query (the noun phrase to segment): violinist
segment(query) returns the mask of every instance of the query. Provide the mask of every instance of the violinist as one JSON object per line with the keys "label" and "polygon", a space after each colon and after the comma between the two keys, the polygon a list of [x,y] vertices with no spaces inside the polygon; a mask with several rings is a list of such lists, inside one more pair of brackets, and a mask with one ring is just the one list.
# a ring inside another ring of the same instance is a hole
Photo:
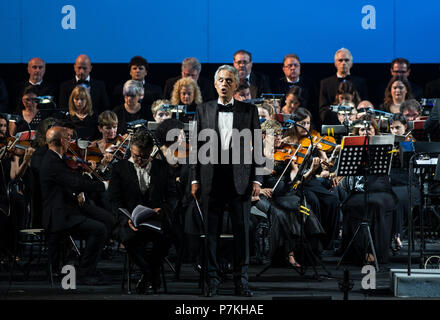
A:
{"label": "violinist", "polygon": [[46,138],[48,149],[43,159],[40,171],[40,180],[43,203],[43,226],[47,233],[48,250],[55,273],[59,273],[59,255],[60,249],[59,244],[61,239],[67,235],[80,239],[86,240],[86,246],[81,254],[81,258],[77,272],[77,279],[80,284],[89,285],[101,285],[106,283],[108,279],[96,273],[96,267],[102,249],[109,235],[109,229],[112,225],[111,214],[100,208],[93,205],[87,201],[81,201],[78,195],[83,192],[104,191],[109,183],[105,181],[93,181],[86,176],[69,169],[65,163],[64,156],[69,148],[71,139],[67,129],[62,127],[54,126],[47,131]]}
{"label": "violinist", "polygon": [[[107,168],[110,163],[116,158],[114,153],[121,142],[125,139],[127,135],[122,136],[117,134],[118,123],[118,119],[117,115],[112,111],[108,110],[101,113],[98,117],[98,129],[101,134],[102,138],[98,140],[93,141],[89,146],[93,148],[99,148],[100,152],[102,153],[103,157],[100,161],[100,168]],[[121,156],[127,150],[121,148],[120,150],[121,152],[117,155]]]}
{"label": "violinist", "polygon": [[[277,120],[266,120],[262,125],[263,139],[265,154],[266,157],[272,157],[275,161],[273,171],[269,174],[264,176],[263,183],[259,197],[253,199],[255,207],[265,213],[270,221],[270,234],[273,245],[270,253],[272,260],[272,264],[277,251],[282,251],[282,255],[285,259],[284,263],[293,268],[298,268],[301,266],[296,260],[294,252],[298,249],[296,241],[300,236],[300,219],[303,215],[299,211],[300,198],[293,186],[293,180],[298,170],[298,166],[295,161],[289,162],[291,154],[283,161],[278,161],[274,154],[283,148],[282,138],[282,126]],[[324,231],[316,217],[311,210],[305,222],[305,234],[310,239],[314,238],[314,250],[318,250],[319,237],[324,235]],[[251,215],[252,226],[257,225],[256,217]],[[313,175],[310,169],[305,175],[305,179]],[[287,164],[290,168],[283,174]]]}
{"label": "violinist", "polygon": [[76,133],[77,133],[77,138],[87,140],[94,140],[97,136],[97,118],[95,114],[94,114],[91,97],[88,89],[83,86],[79,85],[74,88],[69,98],[69,114],[68,119],[74,124]]}
{"label": "violinist", "polygon": [[[130,151],[131,155],[130,159],[123,159],[117,162],[112,169],[109,190],[110,198],[114,214],[118,222],[118,226],[115,235],[124,245],[133,262],[140,268],[142,275],[137,284],[136,289],[137,293],[154,293],[160,288],[160,267],[163,259],[167,254],[169,246],[167,224],[168,204],[166,200],[168,179],[165,179],[163,163],[152,157],[153,145],[153,139],[145,129],[138,129],[131,138]],[[130,213],[139,204],[152,208],[157,212],[158,218],[163,221],[162,226],[165,230],[161,233],[145,228],[141,229],[135,228],[132,221],[119,212],[118,208],[126,208]],[[153,249],[149,255],[146,247],[147,243],[152,243]]]}
{"label": "violinist", "polygon": [[[398,161],[393,161],[393,165],[390,174],[392,190],[396,194],[398,201],[396,208],[394,212],[393,220],[392,241],[391,246],[393,254],[402,248],[401,236],[403,229],[403,224],[405,220],[407,220],[409,208],[409,175],[408,171],[400,162],[399,154],[393,156]],[[395,113],[389,120],[390,130],[393,135],[407,136],[407,139],[411,139],[410,142],[414,139],[408,135],[408,123],[406,117],[401,113]],[[415,174],[412,175],[412,202],[414,206],[420,205],[419,181]]]}
{"label": "violinist", "polygon": [[[303,189],[307,200],[311,205],[314,212],[320,221],[326,233],[323,243],[324,249],[333,244],[332,240],[335,238],[339,215],[338,210],[339,201],[337,195],[329,191],[328,188],[321,179],[317,179],[317,177],[328,177],[329,173],[328,169],[325,165],[329,159],[324,151],[315,148],[311,156],[312,161],[306,165],[313,171],[314,176],[304,183]],[[295,145],[304,144],[309,145],[310,141],[307,137],[307,133],[306,128],[309,132],[311,128],[312,115],[306,108],[299,108],[293,115],[293,119],[297,125],[292,128],[287,130],[287,136],[284,141]],[[312,134],[318,135],[320,134],[312,130]]]}
{"label": "violinist", "polygon": [[26,205],[26,200],[29,200],[28,195],[25,195],[21,187],[15,192],[8,194],[7,186],[14,180],[18,180],[24,177],[30,178],[27,171],[34,149],[29,147],[21,157],[15,154],[12,149],[7,152],[8,136],[8,122],[5,116],[0,113],[0,143],[4,146],[1,148],[0,169],[0,233],[0,251],[4,251],[12,253],[16,243],[19,229],[23,229],[26,223],[25,209]]}

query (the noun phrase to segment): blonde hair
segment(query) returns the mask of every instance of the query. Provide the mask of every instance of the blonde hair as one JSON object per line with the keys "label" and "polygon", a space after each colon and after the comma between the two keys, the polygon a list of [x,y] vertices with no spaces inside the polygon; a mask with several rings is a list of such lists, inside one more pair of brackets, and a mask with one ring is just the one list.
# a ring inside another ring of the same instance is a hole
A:
{"label": "blonde hair", "polygon": [[152,114],[155,115],[158,111],[162,105],[171,104],[171,102],[169,100],[165,99],[160,99],[153,102],[151,108]]}
{"label": "blonde hair", "polygon": [[181,104],[180,96],[180,92],[183,87],[192,87],[194,91],[194,103],[198,104],[202,103],[202,98],[200,89],[196,82],[191,78],[180,78],[174,85],[172,93],[171,100],[172,104],[177,105]]}
{"label": "blonde hair", "polygon": [[117,125],[118,123],[118,119],[117,115],[113,111],[107,110],[103,112],[98,116],[98,126],[102,127],[101,128],[105,126],[110,126]]}
{"label": "blonde hair", "polygon": [[69,114],[73,116],[76,115],[76,109],[73,101],[75,97],[82,97],[86,99],[86,112],[89,116],[93,115],[93,111],[91,97],[88,91],[85,87],[81,86],[76,86],[72,91],[72,92],[69,98],[69,104],[68,102],[69,108]]}

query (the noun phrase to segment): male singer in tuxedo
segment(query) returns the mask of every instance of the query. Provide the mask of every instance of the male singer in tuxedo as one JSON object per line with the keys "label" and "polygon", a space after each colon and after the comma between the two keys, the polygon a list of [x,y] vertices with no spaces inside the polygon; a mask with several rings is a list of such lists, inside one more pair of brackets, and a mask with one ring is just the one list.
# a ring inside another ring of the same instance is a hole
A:
{"label": "male singer in tuxedo", "polygon": [[323,79],[320,84],[319,107],[320,118],[323,124],[340,124],[337,118],[337,113],[330,110],[330,106],[334,103],[339,84],[343,81],[351,81],[362,100],[367,99],[368,92],[367,87],[366,80],[361,77],[351,75],[351,69],[353,65],[353,58],[351,52],[345,48],[341,48],[335,53],[334,60],[334,64],[337,70],[336,74],[330,77]]}
{"label": "male singer in tuxedo", "polygon": [[[249,220],[251,201],[251,196],[258,196],[262,179],[261,175],[257,177],[255,158],[252,153],[250,161],[244,162],[244,152],[255,152],[256,139],[262,139],[259,122],[257,106],[234,100],[233,95],[238,86],[239,80],[237,71],[233,66],[223,65],[216,71],[214,84],[219,96],[218,100],[211,101],[198,105],[196,113],[197,133],[205,129],[209,129],[216,133],[218,140],[218,149],[213,151],[214,156],[218,150],[218,163],[212,162],[203,165],[199,156],[195,165],[191,167],[192,182],[191,193],[196,198],[200,189],[203,214],[207,217],[207,249],[208,253],[207,264],[207,279],[208,285],[206,293],[208,297],[218,294],[219,276],[219,267],[216,255],[216,249],[221,230],[223,213],[226,206],[230,212],[234,241],[234,255],[233,253],[235,294],[241,296],[251,297],[253,295],[248,285],[249,243]],[[248,128],[252,134],[252,145],[245,139],[237,140],[233,129],[240,131]],[[232,163],[231,159],[235,152],[240,152],[240,160],[238,164]],[[221,152],[229,156],[220,157]],[[216,144],[210,141],[211,146]]]}
{"label": "male singer in tuxedo", "polygon": [[110,109],[110,105],[106,90],[105,83],[102,81],[91,78],[90,73],[92,69],[90,58],[86,55],[83,54],[78,56],[74,64],[75,78],[62,83],[60,87],[59,102],[59,108],[68,110],[68,103],[70,95],[75,86],[82,85],[89,89],[89,92],[91,96],[93,109],[96,114],[99,114],[103,111]]}

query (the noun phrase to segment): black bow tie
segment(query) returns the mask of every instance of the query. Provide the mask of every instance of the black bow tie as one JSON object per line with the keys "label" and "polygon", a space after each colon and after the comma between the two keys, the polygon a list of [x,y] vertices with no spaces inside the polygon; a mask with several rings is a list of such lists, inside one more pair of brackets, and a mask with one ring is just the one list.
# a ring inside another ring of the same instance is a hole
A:
{"label": "black bow tie", "polygon": [[88,80],[78,80],[76,83],[78,85],[83,84],[87,85],[91,85],[90,84]]}
{"label": "black bow tie", "polygon": [[342,78],[338,78],[339,83],[340,82],[347,81],[351,81],[351,76],[349,75],[345,76],[347,77]]}
{"label": "black bow tie", "polygon": [[233,105],[231,104],[224,105],[220,104],[218,104],[218,111],[221,112],[233,112]]}

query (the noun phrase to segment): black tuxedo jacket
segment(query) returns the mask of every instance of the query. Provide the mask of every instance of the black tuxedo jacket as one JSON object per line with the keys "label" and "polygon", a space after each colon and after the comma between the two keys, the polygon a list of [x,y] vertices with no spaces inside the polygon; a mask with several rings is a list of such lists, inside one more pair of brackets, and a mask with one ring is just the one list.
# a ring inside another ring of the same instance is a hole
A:
{"label": "black tuxedo jacket", "polygon": [[440,78],[438,78],[426,84],[424,92],[424,97],[427,98],[440,98]]}
{"label": "black tuxedo jacket", "polygon": [[[252,142],[252,147],[255,152],[256,139],[261,146],[262,134],[254,134],[254,129],[260,129],[260,124],[258,116],[258,110],[255,105],[244,103],[236,100],[234,101],[233,122],[233,129],[238,129],[240,133],[244,129],[250,129],[253,135]],[[244,140],[240,138],[240,143],[239,147],[242,152],[241,163],[232,165],[235,192],[239,195],[244,195],[253,181],[258,181],[262,184],[262,176],[256,174],[256,168],[263,166],[255,162],[254,152],[252,152],[252,163],[248,164],[243,164],[243,150],[251,148],[244,144]],[[217,100],[213,100],[206,103],[201,104],[197,106],[196,114],[197,130],[197,136],[202,129],[211,129],[217,131],[218,143],[220,145],[220,139],[218,125],[218,114]],[[191,181],[196,180],[200,182],[201,192],[206,195],[211,191],[214,173],[214,164],[209,163],[202,165],[198,160],[196,164],[191,166]],[[203,144],[203,142],[198,142],[198,151]]]}
{"label": "black tuxedo jacket", "polygon": [[[330,110],[329,106],[333,104],[335,100],[336,94],[339,84],[343,80],[334,75],[333,76],[323,79],[320,84],[319,105],[319,111],[322,124],[340,124],[337,118],[337,113]],[[352,82],[358,93],[361,99],[364,100],[368,98],[368,93],[366,81],[365,79],[360,77],[354,76],[348,76],[346,79]]]}
{"label": "black tuxedo jacket", "polygon": [[[106,90],[105,84],[103,81],[97,80],[90,78],[90,93],[92,101],[93,109],[98,116],[102,111],[110,109],[110,105]],[[76,78],[63,82],[60,87],[60,91],[58,103],[60,108],[68,110],[68,103],[70,95],[72,91],[76,85]]]}
{"label": "black tuxedo jacket", "polygon": [[266,75],[258,73],[251,71],[251,73],[249,79],[250,90],[252,99],[260,97],[262,93],[271,93],[271,88],[269,79]]}
{"label": "black tuxedo jacket", "polygon": [[[199,76],[197,83],[200,89],[203,101],[209,101],[217,98],[217,93],[216,95],[213,83],[215,81],[209,81],[208,79]],[[168,79],[165,84],[164,91],[164,98],[167,99],[171,99],[171,97],[174,85],[177,81],[181,79],[180,75],[179,77],[176,77]]]}
{"label": "black tuxedo jacket", "polygon": [[163,217],[167,219],[170,211],[167,200],[167,163],[157,159],[153,160],[152,166],[150,172],[150,186],[144,195],[140,190],[138,177],[133,163],[125,159],[117,162],[112,168],[110,182],[108,190],[114,216],[118,224],[114,231],[117,238],[124,242],[128,240],[135,235],[134,231],[129,228],[128,223],[128,218],[120,212],[118,208],[125,208],[131,213],[136,206],[140,204],[152,208],[162,208]]}
{"label": "black tuxedo jacket", "polygon": [[96,192],[105,191],[105,185],[100,181],[94,181],[89,178],[78,173],[70,170],[62,159],[53,150],[48,150],[44,156],[40,170],[40,175],[41,193],[43,201],[43,227],[50,232],[56,232],[70,228],[84,221],[87,217],[80,212],[77,197],[73,193],[79,194],[81,192]]}
{"label": "black tuxedo jacket", "polygon": [[[307,108],[312,114],[314,123],[319,123],[319,113],[317,93],[317,87],[313,81],[306,77],[300,76],[299,81],[294,84],[302,89],[302,98],[304,101],[303,107]],[[273,88],[273,93],[286,94],[290,87],[287,81],[285,76],[284,76],[273,83],[272,90]],[[281,102],[284,104],[285,99]]]}
{"label": "black tuxedo jacket", "polygon": [[[144,97],[141,102],[141,105],[145,112],[147,116],[146,120],[150,121],[154,121],[153,116],[151,110],[151,106],[153,102],[159,99],[162,99],[162,89],[160,86],[146,82],[144,84]],[[123,84],[120,84],[114,88],[113,96],[112,101],[112,106],[118,106],[124,104],[123,89]]]}

